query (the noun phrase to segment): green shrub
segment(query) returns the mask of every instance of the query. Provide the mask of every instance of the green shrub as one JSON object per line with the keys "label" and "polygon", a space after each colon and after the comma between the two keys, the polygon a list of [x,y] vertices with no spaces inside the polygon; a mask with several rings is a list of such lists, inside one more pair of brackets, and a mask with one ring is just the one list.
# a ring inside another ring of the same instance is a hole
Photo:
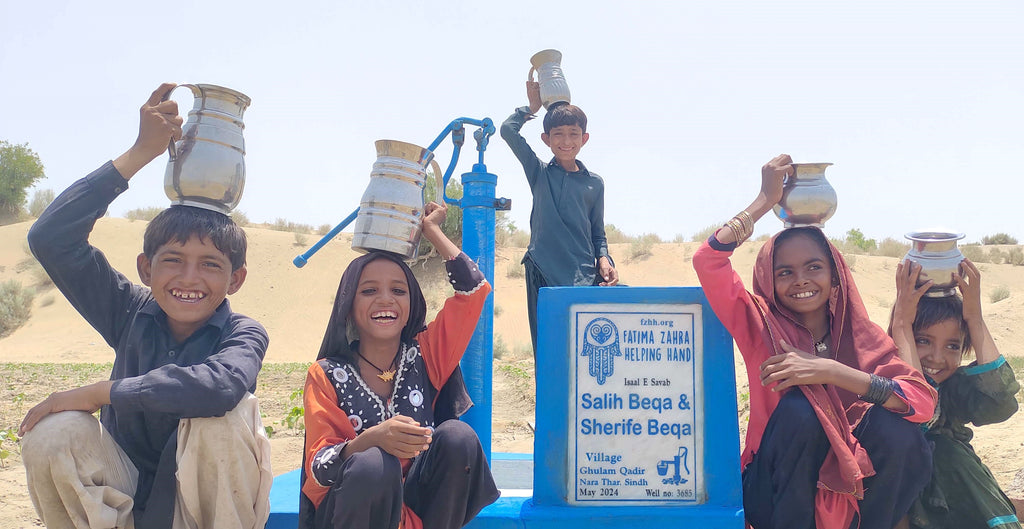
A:
{"label": "green shrub", "polygon": [[313,231],[313,229],[310,225],[292,222],[282,218],[277,218],[269,228],[278,231],[301,233],[309,233]]}
{"label": "green shrub", "polygon": [[[17,428],[13,427],[0,430],[0,468],[7,468],[8,464],[7,460],[11,453],[8,446],[15,448],[20,452],[20,439],[17,434]],[[22,392],[21,397],[25,396]]]}
{"label": "green shrub", "polygon": [[[441,227],[443,233],[458,247],[462,248],[462,224],[463,214],[462,209],[452,204],[448,204],[446,218]],[[464,190],[458,179],[450,179],[446,188],[446,193],[449,198],[458,199],[463,197]],[[433,173],[431,172],[427,179],[425,191],[425,200],[430,201],[441,202],[436,196],[437,192]],[[433,251],[433,247],[426,238],[421,237],[418,254],[422,256],[427,256]]]}
{"label": "green shrub", "polygon": [[521,278],[525,277],[525,269],[524,265],[520,262],[516,261],[510,261],[506,267],[506,277],[511,278]]}
{"label": "green shrub", "polygon": [[13,280],[8,280],[0,284],[0,338],[7,336],[26,322],[31,314],[32,302],[35,296],[34,290],[22,287],[20,282]]}
{"label": "green shrub", "polygon": [[251,221],[243,211],[237,210],[233,210],[230,215],[235,224],[241,227],[247,227],[251,225]]}
{"label": "green shrub", "polygon": [[518,229],[515,225],[514,221],[510,218],[507,211],[495,211],[495,246],[501,248],[508,247],[513,235]]}
{"label": "green shrub", "polygon": [[512,236],[510,243],[510,247],[517,248],[528,248],[531,238],[530,232],[521,230],[517,230]]}
{"label": "green shrub", "polygon": [[704,242],[720,228],[725,224],[723,223],[715,223],[710,225],[709,225],[692,235],[691,240],[693,242]]}
{"label": "green shrub", "polygon": [[631,260],[642,259],[651,256],[654,244],[662,242],[658,234],[648,233],[635,238],[630,244],[630,251],[629,255]]}
{"label": "green shrub", "polygon": [[1010,295],[1010,291],[1008,287],[1004,286],[997,286],[991,291],[990,296],[990,300],[993,304],[1008,298]]}
{"label": "green shrub", "polygon": [[1019,247],[1015,247],[1008,250],[1006,262],[1009,264],[1016,266],[1024,266],[1024,251]]}
{"label": "green shrub", "polygon": [[1003,263],[1006,259],[1006,254],[997,248],[991,248],[988,253],[991,263],[995,264],[999,264]]}
{"label": "green shrub", "polygon": [[962,254],[968,259],[975,263],[987,263],[991,262],[989,255],[984,251],[980,245],[973,244],[971,245],[967,245],[960,247]]}
{"label": "green shrub", "polygon": [[293,391],[289,398],[289,403],[291,407],[287,412],[285,416],[280,422],[281,425],[293,430],[304,430],[304,417],[303,394],[303,389],[300,388]]}
{"label": "green shrub", "polygon": [[29,202],[28,207],[29,214],[33,217],[38,218],[41,214],[55,198],[55,192],[51,189],[45,189],[43,190],[37,190]]}
{"label": "green shrub", "polygon": [[166,208],[153,206],[151,207],[146,207],[133,209],[128,211],[124,214],[124,218],[131,220],[135,220],[150,221],[154,218]]}
{"label": "green shrub", "polygon": [[296,231],[294,234],[294,246],[298,246],[302,247],[306,246],[308,239],[307,234],[302,232]]}
{"label": "green shrub", "polygon": [[888,237],[879,242],[876,251],[872,254],[890,257],[902,258],[910,249],[910,244]]}
{"label": "green shrub", "polygon": [[499,360],[506,356],[508,352],[508,348],[500,334],[494,334],[493,347],[493,358]]}
{"label": "green shrub", "polygon": [[41,264],[33,257],[31,259],[32,263],[31,267],[32,275],[35,281],[33,286],[47,288],[54,285],[53,281]]}
{"label": "green shrub", "polygon": [[988,245],[1014,245],[1018,244],[1017,239],[1005,233],[998,233],[996,234],[982,237],[981,244]]}
{"label": "green shrub", "polygon": [[617,244],[629,242],[630,238],[613,224],[605,224],[605,233],[608,244]]}

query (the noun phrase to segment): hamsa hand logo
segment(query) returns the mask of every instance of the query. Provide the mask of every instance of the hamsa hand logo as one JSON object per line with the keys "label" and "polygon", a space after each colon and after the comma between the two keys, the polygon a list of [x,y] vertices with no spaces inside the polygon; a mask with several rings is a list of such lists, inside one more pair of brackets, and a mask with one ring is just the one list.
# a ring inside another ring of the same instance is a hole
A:
{"label": "hamsa hand logo", "polygon": [[614,357],[622,355],[619,345],[619,333],[615,323],[605,318],[595,318],[587,326],[584,332],[584,339],[582,347],[581,356],[589,357],[589,372],[591,376],[595,377],[598,383],[603,385],[606,379],[614,373]]}

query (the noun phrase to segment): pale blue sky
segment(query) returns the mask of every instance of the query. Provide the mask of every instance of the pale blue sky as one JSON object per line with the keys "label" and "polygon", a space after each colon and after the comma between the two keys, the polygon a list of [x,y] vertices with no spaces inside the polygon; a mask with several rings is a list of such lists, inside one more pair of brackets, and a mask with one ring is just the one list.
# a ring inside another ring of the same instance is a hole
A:
{"label": "pale blue sky", "polygon": [[[532,53],[547,48],[559,48],[574,101],[589,114],[591,139],[579,157],[606,181],[606,220],[628,233],[690,234],[735,215],[757,192],[760,166],[777,153],[789,152],[799,161],[833,161],[827,175],[839,194],[839,210],[825,229],[832,236],[857,226],[869,237],[897,236],[917,228],[943,226],[966,232],[968,241],[999,231],[1024,239],[1021,155],[1024,150],[1024,4],[1015,1],[933,2],[606,2],[411,2],[9,1],[0,4],[0,139],[29,144],[45,162],[47,177],[38,187],[59,190],[132,145],[137,131],[137,109],[161,81],[213,83],[235,88],[254,100],[245,116],[248,178],[240,209],[255,221],[287,220],[314,225],[337,223],[358,204],[374,159],[373,140],[398,139],[426,146],[453,117],[491,117],[498,125],[515,107],[526,103],[524,85]],[[514,199],[513,220],[527,227],[531,196],[520,166],[496,134],[484,160],[499,178],[497,194]],[[110,209],[115,216],[135,207],[167,205],[162,186],[165,157],[144,169]],[[547,160],[539,119],[523,128],[533,147]],[[475,157],[471,140],[455,174],[469,171]],[[782,225],[771,215],[758,224],[757,233],[775,232]],[[443,168],[450,157],[450,141],[436,153]],[[183,103],[190,99],[182,89],[174,98]]]}

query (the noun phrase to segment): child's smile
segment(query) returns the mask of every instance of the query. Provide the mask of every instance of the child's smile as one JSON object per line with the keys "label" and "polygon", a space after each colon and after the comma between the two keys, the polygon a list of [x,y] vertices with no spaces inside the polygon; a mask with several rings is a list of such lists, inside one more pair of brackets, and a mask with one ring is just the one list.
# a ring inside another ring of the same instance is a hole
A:
{"label": "child's smile", "polygon": [[151,288],[153,297],[167,316],[168,325],[175,339],[181,342],[206,323],[227,295],[234,293],[241,287],[246,274],[244,266],[233,271],[229,258],[210,241],[193,236],[185,244],[174,240],[158,248],[150,261],[144,254],[139,256],[139,273],[144,283]]}
{"label": "child's smile", "polygon": [[963,343],[964,337],[958,321],[947,319],[915,332],[915,342],[922,369],[931,379],[940,384],[949,378],[960,367],[963,351]]}
{"label": "child's smile", "polygon": [[542,140],[550,147],[555,158],[563,168],[570,172],[578,169],[575,160],[582,147],[589,138],[589,134],[583,132],[581,127],[577,125],[563,125],[551,128],[549,133],[542,134]]}
{"label": "child's smile", "polygon": [[360,277],[350,316],[359,332],[360,338],[364,343],[377,339],[389,340],[398,339],[409,318],[410,304],[409,286],[405,274],[399,265],[387,259],[376,259],[366,264]]}
{"label": "child's smile", "polygon": [[775,293],[779,303],[799,316],[816,314],[827,309],[828,296],[832,285],[832,277],[830,261],[816,242],[804,235],[797,235],[785,240],[774,250],[774,281]]}
{"label": "child's smile", "polygon": [[199,291],[186,291],[178,289],[171,289],[171,295],[179,301],[187,303],[196,303],[206,297],[206,293]]}

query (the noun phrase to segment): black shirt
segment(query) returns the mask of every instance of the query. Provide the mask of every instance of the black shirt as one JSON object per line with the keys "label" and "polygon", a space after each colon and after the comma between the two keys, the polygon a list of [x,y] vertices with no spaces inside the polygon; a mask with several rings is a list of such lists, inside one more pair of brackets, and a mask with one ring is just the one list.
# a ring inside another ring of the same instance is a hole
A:
{"label": "black shirt", "polygon": [[[110,162],[73,184],[52,203],[31,228],[28,238],[33,253],[68,300],[115,351],[112,373],[111,403],[101,409],[101,422],[139,470],[139,485],[135,499],[137,511],[145,506],[152,486],[154,494],[175,494],[174,483],[153,484],[159,466],[176,465],[173,452],[161,462],[161,454],[176,447],[176,433],[180,418],[221,416],[235,407],[247,393],[255,391],[257,377],[269,341],[265,329],[253,319],[233,312],[225,299],[206,323],[181,344],[175,341],[167,324],[167,318],[147,288],[132,283],[124,275],[113,269],[101,251],[90,245],[87,239],[97,219],[103,216],[109,203],[127,188],[127,183]],[[174,477],[172,468],[161,468],[160,475]]]}

